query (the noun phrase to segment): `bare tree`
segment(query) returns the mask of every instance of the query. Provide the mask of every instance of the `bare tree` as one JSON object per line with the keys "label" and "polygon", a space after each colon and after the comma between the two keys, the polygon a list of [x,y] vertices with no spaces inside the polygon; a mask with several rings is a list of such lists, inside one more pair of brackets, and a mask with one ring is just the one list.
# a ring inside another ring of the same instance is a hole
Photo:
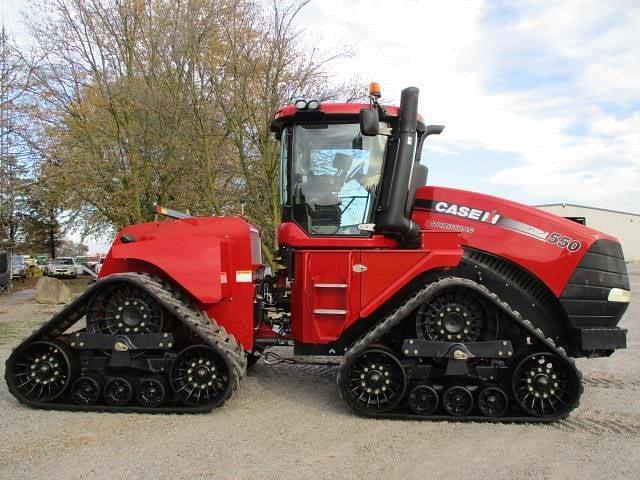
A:
{"label": "bare tree", "polygon": [[25,95],[30,85],[31,71],[23,60],[13,41],[3,27],[0,39],[0,239],[9,244],[15,244],[20,238],[20,225],[26,214],[26,205],[33,163],[23,136],[24,125],[26,121],[24,107]]}

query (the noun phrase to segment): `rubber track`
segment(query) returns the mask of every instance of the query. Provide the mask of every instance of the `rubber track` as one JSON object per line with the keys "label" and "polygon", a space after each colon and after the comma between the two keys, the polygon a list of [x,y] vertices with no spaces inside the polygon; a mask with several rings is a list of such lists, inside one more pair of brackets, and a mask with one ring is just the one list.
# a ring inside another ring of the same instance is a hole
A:
{"label": "rubber track", "polygon": [[[580,398],[583,392],[582,375],[577,368],[573,359],[567,355],[564,348],[556,346],[555,342],[550,338],[545,337],[542,331],[534,327],[530,321],[522,318],[521,314],[513,309],[496,295],[484,286],[468,279],[455,277],[448,277],[432,283],[416,293],[396,310],[360,339],[345,353],[341,360],[336,379],[340,396],[355,414],[377,418],[425,420],[511,422],[537,422],[550,423],[567,417],[571,411],[578,407]],[[559,415],[541,418],[528,415],[517,417],[494,417],[474,416],[458,417],[442,415],[422,416],[414,414],[389,412],[379,413],[363,413],[354,409],[344,397],[341,386],[342,376],[347,374],[346,368],[351,362],[371,345],[380,340],[422,304],[428,302],[443,290],[452,287],[460,287],[467,288],[483,296],[494,304],[506,315],[514,321],[530,335],[546,346],[548,350],[565,360],[574,371],[578,380],[578,392],[573,405],[565,412]]]}
{"label": "rubber track", "polygon": [[[169,284],[156,277],[140,273],[117,273],[97,281],[79,297],[40,327],[36,329],[16,347],[14,351],[38,339],[45,337],[55,337],[61,335],[84,316],[88,304],[93,295],[110,284],[125,282],[136,286],[147,292],[157,300],[160,304],[206,343],[225,352],[234,372],[232,385],[227,394],[218,407],[223,405],[239,387],[240,380],[246,375],[247,367],[246,355],[242,347],[235,338],[180,292]],[[9,387],[12,394],[22,403],[34,408],[57,410],[128,412],[165,413],[202,413],[211,411],[213,407],[192,407],[188,406],[147,408],[134,405],[129,405],[118,407],[104,405],[82,406],[71,403],[47,403],[24,400]],[[11,386],[5,372],[6,384]],[[6,364],[11,360],[11,356],[7,359]]]}

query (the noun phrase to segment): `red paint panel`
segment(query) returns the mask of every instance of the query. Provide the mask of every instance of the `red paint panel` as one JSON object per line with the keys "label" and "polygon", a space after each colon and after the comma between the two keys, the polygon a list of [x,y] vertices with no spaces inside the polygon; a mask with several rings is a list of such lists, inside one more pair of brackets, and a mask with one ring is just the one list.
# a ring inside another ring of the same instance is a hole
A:
{"label": "red paint panel", "polygon": [[[253,303],[255,288],[250,276],[261,266],[252,264],[250,224],[240,217],[194,217],[185,219],[154,222],[129,226],[118,233],[100,273],[101,278],[117,272],[146,272],[167,277],[187,291],[209,316],[235,336],[245,349],[251,349],[253,345]],[[125,244],[120,240],[125,233],[135,240]]]}
{"label": "red paint panel", "polygon": [[[146,262],[169,274],[176,283],[183,286],[195,297],[203,303],[207,304],[219,302],[222,298],[222,291],[220,279],[221,271],[220,238],[203,238],[199,235],[182,238],[180,243],[171,238],[157,238],[150,242],[121,243],[113,246],[110,253],[112,259],[124,260],[133,259]],[[188,260],[183,256],[186,250],[190,252]],[[184,258],[181,262],[175,260]]]}
{"label": "red paint panel", "polygon": [[360,251],[341,251],[296,251],[296,278],[292,292],[292,335],[296,340],[306,343],[326,343],[337,339],[347,326],[358,318],[360,303],[360,276],[351,269],[359,261]]}
{"label": "red paint panel", "polygon": [[[459,228],[466,230],[460,234],[462,244],[492,253],[516,263],[544,282],[555,294],[559,296],[573,272],[585,253],[594,241],[602,238],[615,240],[615,238],[590,228],[535,208],[488,195],[443,187],[423,187],[417,190],[416,206],[413,212],[413,220],[423,229]],[[580,248],[573,252],[566,248],[562,248],[545,240],[544,236],[554,232],[580,243]],[[496,224],[468,218],[470,210],[459,210],[462,206],[500,216]],[[438,208],[443,211],[436,211],[434,207],[438,202],[446,202],[446,208],[442,203]],[[537,237],[526,232],[527,226],[531,227]],[[420,208],[431,201],[432,207]]]}
{"label": "red paint panel", "polygon": [[[319,111],[328,115],[337,117],[344,116],[357,117],[362,109],[368,109],[372,106],[368,103],[320,103]],[[289,117],[294,116],[300,112],[294,105],[288,105],[280,109],[274,116],[274,121],[279,122],[283,122]],[[384,108],[387,116],[392,117],[399,117],[399,107],[395,106],[389,106],[385,105]],[[422,116],[418,115],[417,119],[419,123],[419,129],[424,130],[424,120]]]}
{"label": "red paint panel", "polygon": [[449,243],[446,249],[442,249],[430,251],[424,250],[382,250],[362,251],[361,256],[361,263],[367,267],[366,271],[362,273],[361,294],[362,298],[360,316],[367,317],[373,313],[414,278],[429,270],[451,268],[457,266],[460,260],[462,253],[456,236],[448,234]]}
{"label": "red paint panel", "polygon": [[279,225],[278,236],[279,245],[286,245],[299,248],[326,248],[341,249],[394,248],[398,248],[398,243],[396,240],[379,235],[373,235],[370,237],[351,237],[329,236],[310,236],[301,228],[296,224],[292,222],[285,222]]}
{"label": "red paint panel", "polygon": [[[457,235],[447,231],[438,236],[442,248],[438,250],[372,250],[298,251],[295,258],[296,266],[295,280],[292,293],[292,337],[305,343],[326,343],[337,340],[346,329],[358,320],[371,314],[413,279],[428,270],[454,267],[459,263],[462,253]],[[354,266],[366,265],[365,272],[354,271]]]}

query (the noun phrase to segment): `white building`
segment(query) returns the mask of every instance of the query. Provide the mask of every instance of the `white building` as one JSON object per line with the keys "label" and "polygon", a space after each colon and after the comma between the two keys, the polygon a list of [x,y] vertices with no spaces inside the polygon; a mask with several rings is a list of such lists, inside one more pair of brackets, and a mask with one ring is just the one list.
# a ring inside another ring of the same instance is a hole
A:
{"label": "white building", "polygon": [[640,214],[598,208],[565,203],[557,203],[553,204],[537,205],[538,208],[551,213],[577,221],[597,230],[604,232],[618,238],[621,242],[626,261],[640,261]]}

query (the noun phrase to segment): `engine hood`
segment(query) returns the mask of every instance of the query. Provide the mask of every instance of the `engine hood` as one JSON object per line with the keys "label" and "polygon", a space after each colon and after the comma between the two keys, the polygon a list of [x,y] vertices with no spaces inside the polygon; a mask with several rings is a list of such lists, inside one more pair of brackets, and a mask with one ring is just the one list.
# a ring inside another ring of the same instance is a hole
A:
{"label": "engine hood", "polygon": [[532,273],[546,284],[556,296],[560,295],[575,269],[594,242],[602,239],[617,242],[616,238],[588,227],[536,208],[485,194],[436,186],[427,186],[417,190],[412,219],[424,230],[447,230],[460,232],[462,245],[485,251],[512,261]]}

